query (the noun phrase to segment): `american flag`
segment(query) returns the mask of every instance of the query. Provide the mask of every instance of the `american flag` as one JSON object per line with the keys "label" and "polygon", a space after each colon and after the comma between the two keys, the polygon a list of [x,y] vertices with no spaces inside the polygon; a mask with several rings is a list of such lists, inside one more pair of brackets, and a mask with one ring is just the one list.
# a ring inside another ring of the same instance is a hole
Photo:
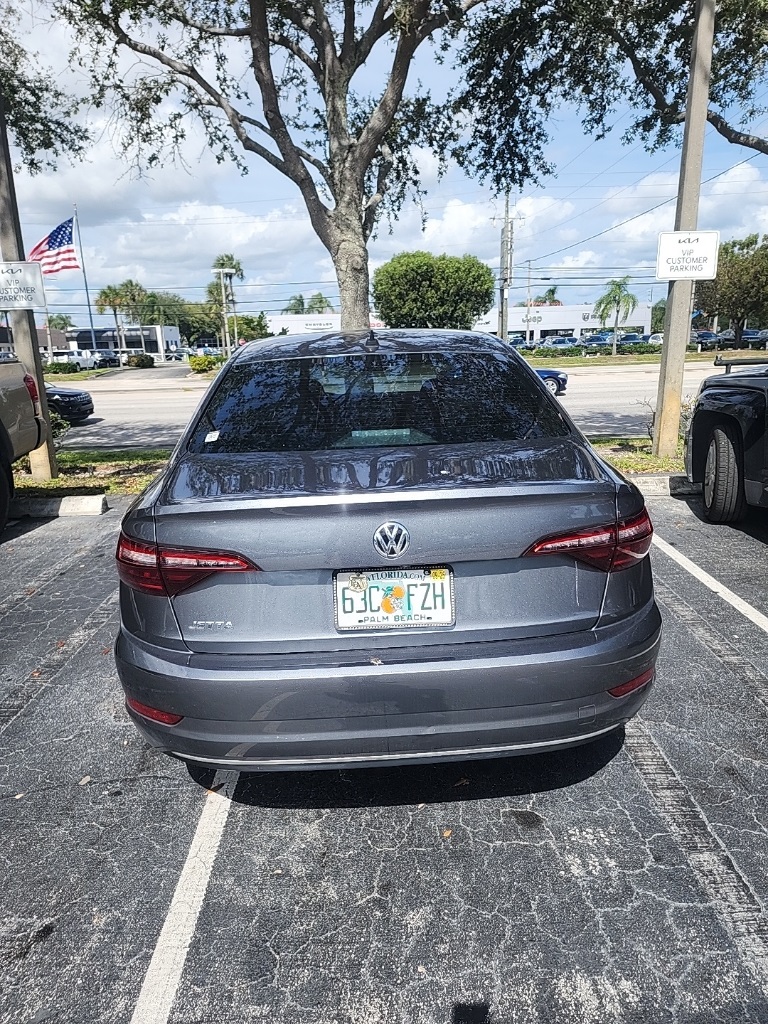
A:
{"label": "american flag", "polygon": [[28,260],[41,263],[41,270],[44,275],[54,274],[63,270],[80,269],[73,243],[73,217],[58,226],[48,235],[43,238],[29,253]]}

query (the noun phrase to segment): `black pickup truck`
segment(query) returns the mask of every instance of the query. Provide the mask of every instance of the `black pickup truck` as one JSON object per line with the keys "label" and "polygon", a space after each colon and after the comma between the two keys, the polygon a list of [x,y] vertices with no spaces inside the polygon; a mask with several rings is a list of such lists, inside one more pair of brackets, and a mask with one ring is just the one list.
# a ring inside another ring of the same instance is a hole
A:
{"label": "black pickup truck", "polygon": [[[686,470],[691,482],[701,483],[705,513],[712,522],[733,522],[743,518],[748,506],[768,507],[768,359],[754,359],[716,360],[715,366],[725,366],[725,372],[705,379],[698,394],[686,437]],[[750,367],[731,374],[732,367]]]}

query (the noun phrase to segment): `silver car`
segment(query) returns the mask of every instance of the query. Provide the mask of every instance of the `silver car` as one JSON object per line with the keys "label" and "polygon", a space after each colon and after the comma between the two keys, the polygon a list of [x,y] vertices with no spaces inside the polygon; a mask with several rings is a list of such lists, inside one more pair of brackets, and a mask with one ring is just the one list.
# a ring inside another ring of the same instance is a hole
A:
{"label": "silver car", "polygon": [[190,762],[249,770],[370,766],[529,753],[584,743],[615,729],[637,713],[651,688],[661,629],[648,556],[653,531],[640,491],[599,458],[537,376],[510,346],[484,334],[427,330],[368,331],[280,337],[254,342],[237,351],[217,376],[164,471],[126,514],[117,551],[122,618],[115,656],[131,717],[151,745]]}

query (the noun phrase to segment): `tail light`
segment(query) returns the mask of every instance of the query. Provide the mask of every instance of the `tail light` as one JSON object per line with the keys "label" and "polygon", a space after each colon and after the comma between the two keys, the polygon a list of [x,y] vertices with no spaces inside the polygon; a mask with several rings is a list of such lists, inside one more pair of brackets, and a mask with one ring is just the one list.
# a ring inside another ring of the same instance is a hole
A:
{"label": "tail light", "polygon": [[39,393],[36,381],[34,377],[28,373],[24,375],[23,380],[32,401],[35,403],[39,403]]}
{"label": "tail light", "polygon": [[118,574],[121,580],[131,588],[147,594],[174,596],[186,590],[212,575],[223,572],[235,572],[258,571],[258,567],[236,553],[182,548],[173,548],[137,541],[121,533],[116,552]]}
{"label": "tail light", "polygon": [[649,684],[654,679],[655,669],[651,668],[635,678],[623,684],[621,684],[608,690],[609,694],[616,698],[622,697]]}
{"label": "tail light", "polygon": [[548,554],[566,554],[581,562],[607,572],[629,568],[645,557],[651,547],[653,528],[647,509],[633,517],[615,523],[566,534],[560,534],[540,539],[525,552],[526,556]]}
{"label": "tail light", "polygon": [[172,726],[177,724],[182,721],[183,716],[168,712],[148,706],[132,698],[127,698],[126,703],[128,707],[141,716],[150,720],[166,725]]}

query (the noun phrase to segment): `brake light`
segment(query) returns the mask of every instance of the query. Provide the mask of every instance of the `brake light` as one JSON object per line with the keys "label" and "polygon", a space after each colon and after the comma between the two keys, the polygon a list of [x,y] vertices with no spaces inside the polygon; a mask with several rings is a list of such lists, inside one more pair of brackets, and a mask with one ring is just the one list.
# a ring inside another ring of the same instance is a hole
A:
{"label": "brake light", "polygon": [[126,705],[138,714],[147,719],[167,725],[172,726],[177,724],[183,720],[183,716],[153,708],[131,698],[126,698]]}
{"label": "brake light", "polygon": [[35,378],[31,374],[25,373],[23,379],[25,385],[33,403],[37,403],[39,400],[39,392]]}
{"label": "brake light", "polygon": [[214,574],[224,572],[258,571],[258,567],[240,555],[229,552],[221,552],[192,549],[171,548],[137,541],[121,533],[116,552],[118,574],[121,580],[131,588],[147,594],[175,596]]}
{"label": "brake light", "polygon": [[607,691],[612,697],[619,698],[645,686],[653,680],[655,672],[655,668],[651,668],[637,677],[625,683],[612,688]]}
{"label": "brake light", "polygon": [[541,539],[524,552],[526,556],[548,554],[566,554],[581,562],[606,572],[625,569],[641,560],[648,552],[652,543],[653,528],[647,510],[643,509],[639,514],[616,524],[610,524],[572,533],[555,535]]}

